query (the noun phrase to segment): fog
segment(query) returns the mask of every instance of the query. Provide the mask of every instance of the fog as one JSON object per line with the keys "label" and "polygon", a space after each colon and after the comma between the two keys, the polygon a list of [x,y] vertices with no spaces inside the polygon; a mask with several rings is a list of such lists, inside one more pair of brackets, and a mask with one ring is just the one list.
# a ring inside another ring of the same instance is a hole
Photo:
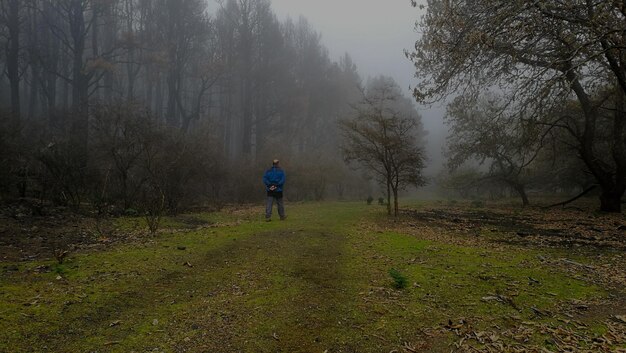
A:
{"label": "fog", "polygon": [[[252,0],[113,0],[104,2],[92,0],[30,1],[8,0],[0,10],[0,43],[4,49],[0,58],[6,74],[0,77],[0,158],[7,163],[6,173],[0,173],[0,198],[41,197],[40,201],[80,208],[84,204],[148,211],[151,206],[173,212],[196,205],[241,202],[260,199],[259,176],[273,159],[280,158],[290,174],[290,200],[362,199],[424,184],[423,171],[434,173],[440,164],[442,125],[438,110],[415,105],[410,88],[416,84],[413,64],[404,56],[419,37],[412,28],[421,14],[407,2],[323,2]],[[387,146],[353,146],[351,159],[346,153],[348,142],[386,141]],[[367,151],[398,148],[383,159]],[[392,171],[406,185],[392,184]],[[373,131],[384,132],[381,136],[356,136]],[[394,154],[406,156],[404,160],[390,158]]]}
{"label": "fog", "polygon": [[[352,56],[363,78],[379,75],[385,75],[394,78],[406,92],[407,96],[411,94],[410,89],[416,82],[414,65],[405,57],[404,51],[412,49],[419,35],[415,28],[415,24],[425,11],[412,6],[408,0],[343,0],[339,1],[327,0],[308,1],[304,0],[273,0],[272,5],[277,15],[283,18],[305,16],[322,35],[322,41],[329,51],[332,58],[338,58],[346,52]],[[441,153],[447,129],[443,123],[444,108],[440,105],[434,106],[418,106],[425,128],[429,133],[427,140],[427,148],[429,160],[426,170],[428,174],[434,174],[441,169],[443,157]],[[425,5],[427,1],[423,0],[417,3]]]}
{"label": "fog", "polygon": [[[576,59],[586,65],[579,74],[602,72],[584,78],[585,98],[579,103],[563,83],[576,77],[558,71],[552,76],[526,59],[514,64],[515,71],[497,66],[526,54],[524,47],[513,57],[496,45],[490,57],[476,48],[484,44],[468,33],[494,32],[505,43],[509,36],[493,27],[491,13],[489,9],[467,7],[461,11],[413,6],[409,0],[380,1],[230,0],[58,0],[5,0],[0,8],[0,68],[0,159],[6,166],[0,173],[0,200],[38,199],[41,204],[148,210],[151,206],[174,212],[193,206],[257,201],[264,196],[258,178],[275,158],[290,172],[289,200],[374,199],[403,191],[437,189],[438,196],[483,198],[487,189],[494,198],[516,192],[527,205],[530,191],[576,193],[598,182],[610,201],[604,209],[620,209],[626,170],[619,118],[612,123],[608,116],[620,106],[621,93],[611,86],[613,76],[625,88],[624,75],[613,55],[623,47],[620,38],[590,44],[598,55]],[[544,63],[587,54],[575,52],[560,57],[530,44],[534,57],[545,57]],[[411,94],[415,88],[422,101],[443,100],[446,105],[420,106]],[[579,136],[576,127],[584,120],[591,131]],[[508,30],[523,43],[528,39],[514,26]],[[475,12],[481,23],[463,18],[466,12]],[[543,35],[544,22],[537,22],[537,34]],[[610,131],[616,131],[613,145],[607,143]],[[621,21],[615,18],[616,30],[608,33],[619,33]],[[610,43],[615,51],[601,49]],[[458,22],[448,23],[456,15]]]}

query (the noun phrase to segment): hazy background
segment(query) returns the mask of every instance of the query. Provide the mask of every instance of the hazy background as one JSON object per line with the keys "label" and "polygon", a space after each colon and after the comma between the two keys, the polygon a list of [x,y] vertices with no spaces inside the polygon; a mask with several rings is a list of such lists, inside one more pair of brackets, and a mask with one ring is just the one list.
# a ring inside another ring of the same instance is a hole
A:
{"label": "hazy background", "polygon": [[[413,87],[415,82],[413,65],[404,55],[404,49],[412,49],[419,35],[415,30],[415,22],[422,16],[423,10],[412,7],[409,0],[277,0],[272,0],[272,7],[281,20],[288,16],[296,19],[300,16],[306,17],[314,28],[322,33],[322,42],[329,49],[330,57],[336,60],[347,51],[356,63],[363,79],[367,80],[368,76],[384,75],[391,76],[406,90],[406,94],[410,95],[409,87]],[[426,173],[431,174],[439,170],[442,158],[441,153],[446,130],[442,118],[444,109],[438,106],[432,107],[418,106],[425,129],[429,131],[427,139],[428,155],[431,161],[427,165]]]}

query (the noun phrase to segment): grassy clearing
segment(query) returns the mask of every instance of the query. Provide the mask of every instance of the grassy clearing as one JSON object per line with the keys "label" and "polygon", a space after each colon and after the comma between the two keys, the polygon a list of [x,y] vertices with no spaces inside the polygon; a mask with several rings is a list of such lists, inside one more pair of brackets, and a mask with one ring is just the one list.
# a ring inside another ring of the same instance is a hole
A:
{"label": "grassy clearing", "polygon": [[[50,261],[18,263],[19,271],[3,273],[0,282],[0,351],[15,352],[183,352],[235,351],[254,352],[372,352],[417,349],[429,351],[448,351],[457,337],[445,327],[452,322],[470,323],[475,330],[511,329],[526,319],[556,325],[560,306],[573,301],[605,300],[610,295],[602,287],[541,263],[535,250],[518,247],[492,247],[464,246],[424,239],[381,224],[383,208],[350,203],[291,204],[288,221],[264,223],[260,212],[187,216],[215,226],[188,230],[180,219],[166,219],[164,224],[169,231],[141,242],[116,246],[106,251],[76,254],[60,266]],[[393,267],[408,282],[405,289],[396,289],[389,273]],[[141,219],[121,219],[116,226],[130,231],[141,225]],[[602,319],[592,319],[582,331],[603,333]],[[527,343],[552,347],[543,334],[535,334]],[[36,268],[48,265],[50,272],[40,273]]]}

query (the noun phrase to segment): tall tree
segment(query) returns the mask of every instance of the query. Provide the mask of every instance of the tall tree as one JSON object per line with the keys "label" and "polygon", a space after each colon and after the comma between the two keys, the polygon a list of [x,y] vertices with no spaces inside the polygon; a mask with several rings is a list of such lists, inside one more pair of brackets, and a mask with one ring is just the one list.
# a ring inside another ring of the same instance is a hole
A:
{"label": "tall tree", "polygon": [[[478,90],[495,86],[508,92],[511,100],[523,101],[527,110],[537,118],[547,116],[543,113],[570,96],[576,97],[583,113],[584,121],[580,130],[565,129],[576,139],[578,153],[601,187],[601,210],[612,212],[621,212],[621,198],[626,190],[626,151],[624,145],[624,109],[616,109],[613,119],[613,136],[609,163],[605,162],[594,147],[599,141],[598,128],[603,103],[593,99],[596,88],[611,85],[619,87],[620,96],[624,94],[623,80],[625,69],[626,55],[623,48],[626,30],[626,17],[622,2],[577,0],[568,2],[556,1],[529,2],[520,0],[510,1],[490,0],[468,1],[428,1],[428,11],[418,25],[424,36],[416,42],[415,51],[408,56],[415,62],[416,74],[424,79],[415,90],[415,97],[421,101],[437,100],[453,92],[472,94]],[[556,117],[552,124],[558,127],[562,117]]]}
{"label": "tall tree", "polygon": [[20,81],[20,59],[21,39],[22,25],[21,8],[22,2],[19,0],[4,0],[0,3],[2,7],[2,22],[5,24],[7,32],[6,56],[6,72],[10,85],[11,107],[12,117],[15,121],[17,127],[21,118]]}

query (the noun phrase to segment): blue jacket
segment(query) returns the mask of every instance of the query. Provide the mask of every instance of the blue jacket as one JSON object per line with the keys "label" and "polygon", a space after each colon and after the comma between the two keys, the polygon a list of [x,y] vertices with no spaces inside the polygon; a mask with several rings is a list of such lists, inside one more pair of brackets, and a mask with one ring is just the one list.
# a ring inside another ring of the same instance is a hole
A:
{"label": "blue jacket", "polygon": [[285,181],[285,173],[281,168],[277,167],[273,167],[266,171],[263,177],[263,181],[266,187],[266,191],[270,191],[270,186],[274,185],[278,188],[274,192],[282,192]]}

